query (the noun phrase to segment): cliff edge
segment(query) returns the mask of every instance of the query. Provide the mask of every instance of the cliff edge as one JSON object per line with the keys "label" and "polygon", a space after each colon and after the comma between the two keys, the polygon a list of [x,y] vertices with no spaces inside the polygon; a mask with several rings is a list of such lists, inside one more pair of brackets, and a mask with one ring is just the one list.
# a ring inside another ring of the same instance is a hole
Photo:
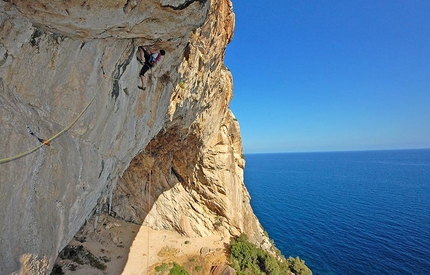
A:
{"label": "cliff edge", "polygon": [[[0,4],[0,136],[2,141],[0,160],[0,274],[49,274],[58,254],[89,219],[103,213],[157,230],[171,230],[190,238],[213,235],[232,236],[245,232],[252,241],[268,248],[270,244],[251,208],[249,195],[243,183],[244,163],[239,126],[228,105],[232,97],[232,76],[223,63],[225,48],[232,38],[234,26],[234,16],[230,0],[194,0],[94,1],[80,0],[60,1],[44,0],[28,1],[2,0]],[[146,90],[138,90],[140,65],[136,58],[137,46],[166,50],[162,62],[146,74]],[[27,125],[38,136],[49,141],[50,146],[41,143],[27,131]]]}

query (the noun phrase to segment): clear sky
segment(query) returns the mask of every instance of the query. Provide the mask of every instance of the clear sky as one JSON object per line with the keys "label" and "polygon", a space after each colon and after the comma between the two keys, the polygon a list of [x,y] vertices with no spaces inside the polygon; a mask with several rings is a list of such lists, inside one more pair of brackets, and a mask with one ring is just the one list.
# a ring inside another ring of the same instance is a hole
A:
{"label": "clear sky", "polygon": [[233,0],[233,8],[236,15],[236,23],[233,41],[228,45],[225,62],[233,74],[234,97],[230,106],[240,124],[245,153],[330,151],[421,148],[430,148],[430,0],[312,0],[273,0],[269,1]]}

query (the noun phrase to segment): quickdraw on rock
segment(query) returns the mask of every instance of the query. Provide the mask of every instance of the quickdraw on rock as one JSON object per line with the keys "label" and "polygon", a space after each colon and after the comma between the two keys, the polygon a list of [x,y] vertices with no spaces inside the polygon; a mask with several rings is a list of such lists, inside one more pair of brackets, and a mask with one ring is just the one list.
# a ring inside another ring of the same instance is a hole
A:
{"label": "quickdraw on rock", "polygon": [[37,140],[42,143],[48,146],[50,146],[49,140],[43,139],[39,137],[33,132],[28,124],[26,126],[27,130],[29,133],[31,135],[35,137],[36,137]]}
{"label": "quickdraw on rock", "polygon": [[106,73],[104,71],[103,73],[103,77],[101,81],[97,91],[93,96],[86,106],[84,108],[71,123],[64,128],[59,132],[50,138],[46,140],[39,137],[33,132],[29,126],[30,125],[26,125],[27,127],[28,132],[35,137],[42,143],[28,151],[15,155],[11,157],[1,158],[0,160],[0,164],[9,162],[20,158],[30,154],[34,152],[39,149],[45,145],[49,146],[51,141],[52,141],[70,129],[85,112],[89,107],[95,99],[102,89],[101,89],[104,81],[107,77]]}

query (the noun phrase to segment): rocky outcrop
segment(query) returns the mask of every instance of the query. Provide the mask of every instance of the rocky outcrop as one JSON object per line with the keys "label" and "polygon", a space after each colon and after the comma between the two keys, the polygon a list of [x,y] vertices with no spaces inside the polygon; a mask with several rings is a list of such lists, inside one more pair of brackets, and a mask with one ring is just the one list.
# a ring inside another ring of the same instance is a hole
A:
{"label": "rocky outcrop", "polygon": [[[153,228],[175,230],[186,236],[203,236],[221,232],[227,236],[246,232],[254,242],[269,246],[267,239],[249,204],[250,199],[243,182],[244,160],[242,154],[239,126],[229,108],[232,92],[232,76],[223,63],[225,48],[233,36],[234,17],[230,0],[183,1],[179,0],[111,1],[17,1],[0,1],[0,136],[2,140],[0,171],[0,270],[2,274],[45,274],[51,269],[58,253],[72,238],[89,217],[102,211],[135,223],[145,223]],[[135,57],[138,45],[165,49],[167,53],[161,64],[147,74],[146,91],[138,90],[140,65]],[[26,131],[26,124],[41,138],[50,139],[50,144],[16,159],[9,158],[37,147],[40,143]]]}

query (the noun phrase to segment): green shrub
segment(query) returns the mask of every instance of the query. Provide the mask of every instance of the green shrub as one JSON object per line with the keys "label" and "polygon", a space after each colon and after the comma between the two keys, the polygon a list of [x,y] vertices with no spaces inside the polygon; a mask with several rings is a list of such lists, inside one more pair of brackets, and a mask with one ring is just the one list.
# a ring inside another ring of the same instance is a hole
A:
{"label": "green shrub", "polygon": [[297,256],[296,258],[290,257],[289,258],[287,262],[288,262],[290,268],[295,274],[300,275],[312,275],[312,273],[310,269],[306,266],[304,261],[302,260]]}
{"label": "green shrub", "polygon": [[155,271],[159,273],[168,271],[169,269],[169,265],[165,263],[161,264],[163,265],[157,266],[155,267]]}
{"label": "green shrub", "polygon": [[249,242],[247,237],[244,233],[235,238],[231,241],[230,255],[230,259],[233,268],[237,271],[237,275],[277,275],[286,274],[293,272],[297,275],[312,275],[311,271],[299,257],[295,258],[284,259],[282,255],[276,255],[280,258],[285,260],[279,262],[278,258],[268,252],[257,247],[253,244]]}
{"label": "green shrub", "polygon": [[170,270],[169,275],[190,275],[184,268],[176,263],[173,263],[173,267]]}
{"label": "green shrub", "polygon": [[279,262],[273,256],[266,253],[267,254],[262,255],[261,260],[262,258],[261,266],[262,270],[265,270],[267,274],[280,274],[281,268]]}

